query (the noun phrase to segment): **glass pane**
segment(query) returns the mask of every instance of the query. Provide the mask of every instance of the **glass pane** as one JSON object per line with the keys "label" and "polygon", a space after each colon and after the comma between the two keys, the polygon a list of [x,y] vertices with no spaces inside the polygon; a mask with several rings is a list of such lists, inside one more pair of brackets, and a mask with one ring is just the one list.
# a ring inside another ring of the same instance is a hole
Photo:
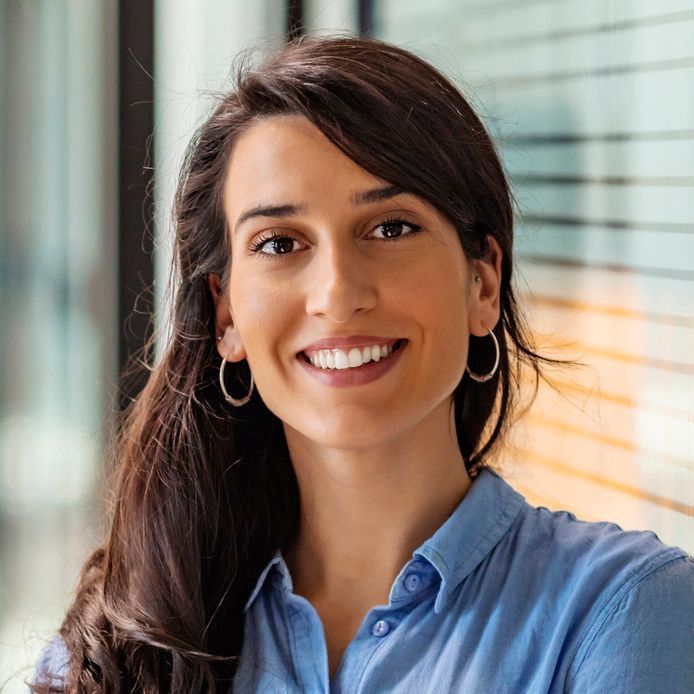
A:
{"label": "glass pane", "polygon": [[0,18],[0,217],[0,341],[3,366],[0,373],[0,669],[7,692],[25,691],[20,678],[28,677],[45,640],[58,628],[88,550],[102,540],[99,519],[100,483],[115,386],[116,317],[115,294],[116,105],[115,68],[114,3],[83,0],[69,3],[47,2],[3,3]]}

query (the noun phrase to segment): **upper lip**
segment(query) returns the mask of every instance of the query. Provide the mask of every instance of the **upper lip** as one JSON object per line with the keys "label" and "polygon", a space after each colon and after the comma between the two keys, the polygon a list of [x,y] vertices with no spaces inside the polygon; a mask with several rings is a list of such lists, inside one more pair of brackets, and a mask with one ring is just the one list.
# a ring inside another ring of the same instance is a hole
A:
{"label": "upper lip", "polygon": [[396,342],[402,338],[392,338],[379,336],[355,335],[354,336],[325,338],[314,342],[304,347],[301,351],[306,352],[324,349],[339,348],[346,349],[344,348],[363,347],[373,345],[379,345],[388,344]]}

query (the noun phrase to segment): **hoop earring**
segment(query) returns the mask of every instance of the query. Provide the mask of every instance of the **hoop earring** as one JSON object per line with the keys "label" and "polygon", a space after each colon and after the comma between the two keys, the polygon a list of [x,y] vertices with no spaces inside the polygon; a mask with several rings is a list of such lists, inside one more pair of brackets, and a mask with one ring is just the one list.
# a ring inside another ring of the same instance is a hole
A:
{"label": "hoop earring", "polygon": [[466,364],[466,371],[473,380],[480,383],[484,383],[492,379],[498,369],[500,361],[500,347],[497,338],[492,330],[489,330],[489,334],[492,338],[495,348],[495,352],[496,352],[494,364],[490,372],[483,374],[477,374],[471,371],[469,367]]}
{"label": "hoop earring", "polygon": [[253,376],[251,372],[250,387],[247,395],[240,399],[236,399],[229,395],[224,384],[224,369],[227,362],[226,357],[224,357],[221,363],[219,373],[219,382],[226,401],[236,407],[244,406],[250,400],[254,386]]}

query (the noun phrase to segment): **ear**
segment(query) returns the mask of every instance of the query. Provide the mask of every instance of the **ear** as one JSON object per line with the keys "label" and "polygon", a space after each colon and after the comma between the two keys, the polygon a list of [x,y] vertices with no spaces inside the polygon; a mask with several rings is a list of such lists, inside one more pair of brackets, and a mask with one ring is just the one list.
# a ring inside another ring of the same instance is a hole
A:
{"label": "ear", "polygon": [[473,259],[470,264],[471,268],[471,287],[468,314],[468,329],[471,334],[480,337],[486,336],[498,323],[500,316],[500,304],[501,272],[503,253],[496,239],[491,235],[486,235],[486,240],[489,251],[484,259]]}
{"label": "ear", "polygon": [[219,275],[210,272],[207,279],[209,289],[215,305],[215,338],[218,352],[220,356],[232,362],[237,362],[246,358],[246,351],[238,331],[234,323],[231,307],[228,288],[223,287]]}

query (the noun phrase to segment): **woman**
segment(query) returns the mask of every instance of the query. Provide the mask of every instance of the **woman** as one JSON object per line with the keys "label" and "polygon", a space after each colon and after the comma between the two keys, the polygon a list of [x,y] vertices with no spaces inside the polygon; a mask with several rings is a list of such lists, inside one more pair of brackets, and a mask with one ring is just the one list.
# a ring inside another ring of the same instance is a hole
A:
{"label": "woman", "polygon": [[512,207],[507,183],[489,135],[459,92],[429,64],[401,49],[378,41],[341,38],[304,40],[288,45],[256,69],[241,70],[236,91],[224,97],[190,146],[176,197],[176,286],[172,340],[120,429],[111,533],[85,566],[76,599],[38,668],[37,691],[52,684],[67,691],[228,691],[235,675],[234,691],[493,692],[687,692],[692,682],[691,627],[694,569],[685,551],[663,545],[652,532],[625,532],[610,523],[582,523],[569,514],[532,508],[487,464],[524,395],[521,368],[539,375],[540,358],[530,345],[512,290]]}

